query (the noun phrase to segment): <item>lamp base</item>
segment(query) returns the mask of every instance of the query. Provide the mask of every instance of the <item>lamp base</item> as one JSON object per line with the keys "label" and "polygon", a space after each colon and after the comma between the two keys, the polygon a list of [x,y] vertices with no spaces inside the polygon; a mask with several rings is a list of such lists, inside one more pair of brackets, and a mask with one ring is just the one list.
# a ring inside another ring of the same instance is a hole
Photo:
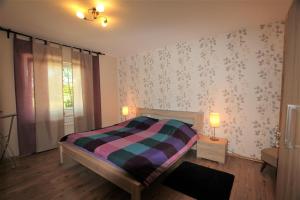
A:
{"label": "lamp base", "polygon": [[211,139],[210,140],[214,141],[218,141],[219,139],[217,137],[213,136],[209,138]]}

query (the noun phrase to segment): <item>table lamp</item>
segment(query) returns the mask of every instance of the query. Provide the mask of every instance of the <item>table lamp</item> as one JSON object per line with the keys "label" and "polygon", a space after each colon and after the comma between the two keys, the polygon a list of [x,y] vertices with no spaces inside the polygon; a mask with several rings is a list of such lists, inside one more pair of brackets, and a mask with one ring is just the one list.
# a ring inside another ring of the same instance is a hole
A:
{"label": "table lamp", "polygon": [[209,116],[210,120],[210,126],[214,129],[214,133],[212,137],[209,138],[213,141],[218,141],[218,138],[215,137],[215,128],[219,127],[220,125],[220,115],[221,114],[217,113],[212,112],[212,114],[211,112]]}
{"label": "table lamp", "polygon": [[123,106],[122,109],[122,115],[125,116],[125,120],[126,120],[126,116],[130,113],[129,112],[128,106]]}

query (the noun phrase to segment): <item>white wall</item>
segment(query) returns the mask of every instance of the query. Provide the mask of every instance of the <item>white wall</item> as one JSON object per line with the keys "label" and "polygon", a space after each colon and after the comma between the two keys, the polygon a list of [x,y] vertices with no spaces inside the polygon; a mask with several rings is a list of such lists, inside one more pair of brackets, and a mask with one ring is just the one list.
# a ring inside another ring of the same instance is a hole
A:
{"label": "white wall", "polygon": [[[117,83],[116,58],[109,56],[100,56],[100,72],[101,94],[102,118],[102,122],[103,126],[108,126],[114,124],[118,122],[118,112]],[[12,37],[8,40],[5,33],[0,30],[0,110],[5,114],[16,113],[15,92],[14,76],[13,53],[13,41]],[[12,131],[12,135],[10,145],[9,145],[12,150],[14,155],[19,155],[18,145],[17,128],[17,121],[14,121],[14,125]],[[0,133],[8,133],[9,121],[4,121],[4,124],[0,119]]]}
{"label": "white wall", "polygon": [[[16,113],[15,97],[14,78],[13,54],[13,41],[12,37],[8,40],[5,33],[0,31],[0,110],[4,112],[1,114],[7,114]],[[10,147],[14,155],[19,155],[18,147],[17,128],[17,124],[15,120],[12,131],[12,136],[10,141]],[[0,128],[0,132],[6,134],[8,133],[9,125],[9,120],[2,121],[0,122],[4,122]]]}
{"label": "white wall", "polygon": [[119,112],[118,108],[117,77],[117,59],[113,57],[109,56],[100,56],[100,74],[101,96],[101,101],[102,123],[102,127],[104,127],[112,125],[117,123],[118,121]]}

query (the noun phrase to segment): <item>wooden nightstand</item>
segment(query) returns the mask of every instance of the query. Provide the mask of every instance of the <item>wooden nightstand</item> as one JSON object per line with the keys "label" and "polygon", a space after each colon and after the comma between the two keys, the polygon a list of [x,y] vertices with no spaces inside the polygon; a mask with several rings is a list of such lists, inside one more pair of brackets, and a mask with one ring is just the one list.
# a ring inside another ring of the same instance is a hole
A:
{"label": "wooden nightstand", "polygon": [[216,141],[212,141],[209,136],[199,135],[197,143],[197,157],[199,158],[203,158],[207,159],[221,163],[225,163],[227,150],[228,140],[223,138],[217,138],[220,140]]}

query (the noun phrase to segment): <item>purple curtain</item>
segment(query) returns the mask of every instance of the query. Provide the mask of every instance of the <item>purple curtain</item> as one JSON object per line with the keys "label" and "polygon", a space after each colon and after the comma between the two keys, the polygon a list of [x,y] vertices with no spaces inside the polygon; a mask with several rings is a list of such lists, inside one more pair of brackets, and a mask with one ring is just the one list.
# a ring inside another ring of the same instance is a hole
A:
{"label": "purple curtain", "polygon": [[17,118],[18,138],[19,148],[19,152],[21,156],[25,155],[29,155],[36,152],[36,142],[35,109],[34,104],[33,67],[33,62],[32,41],[27,41],[14,37],[14,64],[15,84],[16,100]]}
{"label": "purple curtain", "polygon": [[94,106],[94,113],[95,129],[98,129],[102,127],[101,110],[101,102],[100,83],[100,69],[99,60],[99,56],[92,56],[93,72],[93,80]]}

